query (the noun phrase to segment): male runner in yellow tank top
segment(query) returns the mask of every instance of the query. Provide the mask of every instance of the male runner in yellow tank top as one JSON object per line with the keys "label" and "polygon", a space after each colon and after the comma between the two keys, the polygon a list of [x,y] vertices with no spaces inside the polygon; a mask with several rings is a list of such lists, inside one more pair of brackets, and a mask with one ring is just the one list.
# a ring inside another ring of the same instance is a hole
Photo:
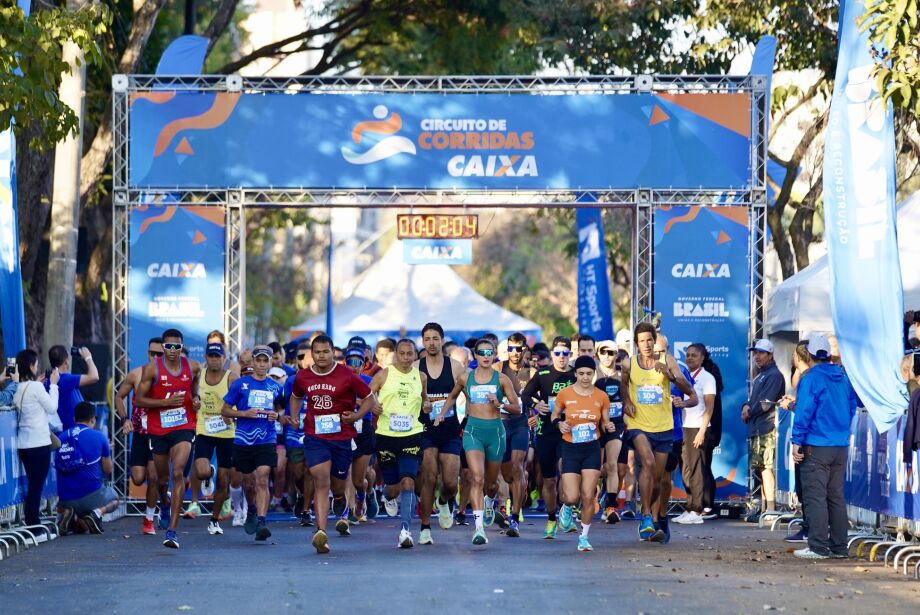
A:
{"label": "male runner in yellow tank top", "polygon": [[658,332],[651,323],[639,323],[635,330],[634,339],[637,352],[622,369],[622,390],[626,428],[626,434],[641,462],[641,469],[638,479],[641,496],[642,519],[639,528],[639,539],[660,541],[664,536],[663,532],[655,530],[651,507],[658,500],[661,479],[672,446],[674,425],[671,405],[670,386],[673,382],[686,396],[692,394],[693,389],[683,376],[675,359],[667,353],[657,353],[653,350]]}

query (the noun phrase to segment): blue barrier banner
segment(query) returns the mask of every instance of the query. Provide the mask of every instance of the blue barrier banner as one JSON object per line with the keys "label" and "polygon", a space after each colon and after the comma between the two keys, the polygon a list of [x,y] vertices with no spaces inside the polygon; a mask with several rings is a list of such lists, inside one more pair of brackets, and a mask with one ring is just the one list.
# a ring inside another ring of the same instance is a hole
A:
{"label": "blue barrier banner", "polygon": [[413,265],[436,264],[463,265],[472,264],[472,240],[466,239],[408,239],[402,240],[403,248],[403,258],[405,263]]}
{"label": "blue barrier banner", "polygon": [[309,188],[362,187],[389,189],[489,189],[728,188],[747,188],[751,183],[750,100],[748,93],[575,95],[483,94],[374,94],[360,95],[157,91],[130,95],[130,185],[140,188],[254,187],[280,186]]}
{"label": "blue barrier banner", "polygon": [[601,212],[599,208],[580,208],[575,211],[578,231],[578,332],[590,334],[596,340],[610,340],[614,338],[606,252]]}
{"label": "blue barrier banner", "polygon": [[130,232],[128,300],[129,368],[147,363],[147,339],[161,335],[166,328],[177,328],[183,332],[185,346],[193,359],[203,360],[207,333],[224,326],[225,214],[223,207],[150,204],[132,209],[130,213]]}
{"label": "blue barrier banner", "polygon": [[795,466],[792,456],[791,436],[793,419],[793,413],[777,408],[778,418],[777,427],[776,472],[776,490],[790,493],[795,490]]}
{"label": "blue barrier banner", "polygon": [[880,432],[889,431],[907,407],[906,389],[899,376],[899,366],[902,355],[903,293],[895,224],[895,146],[891,103],[882,106],[871,72],[875,62],[871,55],[867,30],[861,34],[857,21],[865,11],[863,0],[846,0],[843,4],[836,77],[826,136],[824,162],[824,199],[830,278],[832,318],[841,354],[844,358],[852,384]]}
{"label": "blue barrier banner", "polygon": [[720,498],[745,495],[748,489],[747,448],[747,427],[740,419],[740,408],[747,396],[748,364],[748,336],[750,317],[749,216],[747,207],[692,207],[656,207],[654,225],[654,308],[662,313],[661,330],[668,336],[673,354],[682,361],[688,344],[701,341],[710,351],[722,374],[725,388],[722,395],[723,430],[720,447],[715,450],[712,467]]}
{"label": "blue barrier banner", "polygon": [[0,509],[23,501],[25,494],[23,486],[24,482],[22,475],[20,462],[17,453],[16,443],[17,429],[17,413],[11,409],[7,411],[0,411]]}

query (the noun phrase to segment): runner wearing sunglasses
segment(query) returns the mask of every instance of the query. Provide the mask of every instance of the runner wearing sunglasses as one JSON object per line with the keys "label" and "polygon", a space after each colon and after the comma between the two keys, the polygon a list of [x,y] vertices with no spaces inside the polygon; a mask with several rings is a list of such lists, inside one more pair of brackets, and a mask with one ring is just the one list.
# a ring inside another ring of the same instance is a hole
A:
{"label": "runner wearing sunglasses", "polygon": [[151,446],[162,498],[170,481],[172,485],[171,502],[161,500],[161,525],[165,520],[168,527],[163,545],[169,548],[180,548],[176,530],[186,487],[184,473],[191,451],[195,436],[197,418],[196,414],[200,404],[198,393],[199,364],[182,356],[183,335],[178,329],[168,329],[162,334],[164,355],[145,366],[136,393],[137,404],[148,409],[148,432],[152,435]]}
{"label": "runner wearing sunglasses", "polygon": [[552,366],[540,368],[527,384],[521,396],[524,404],[531,405],[537,416],[536,437],[536,455],[543,477],[542,494],[546,507],[548,519],[544,533],[544,539],[554,539],[557,531],[557,518],[556,514],[557,500],[557,476],[562,436],[557,426],[552,423],[551,414],[555,407],[556,394],[564,388],[575,382],[575,376],[569,365],[569,358],[571,354],[569,337],[557,336],[553,341],[551,352]]}
{"label": "runner wearing sunglasses", "polygon": [[620,518],[616,510],[616,502],[619,486],[618,462],[622,448],[625,429],[622,399],[620,394],[621,380],[621,372],[617,364],[618,352],[616,341],[604,340],[597,344],[597,354],[598,362],[596,374],[595,386],[607,394],[609,402],[609,419],[616,428],[612,431],[604,431],[601,436],[600,443],[603,460],[603,466],[606,473],[606,493],[604,510],[601,517],[601,521],[611,524],[619,522]]}
{"label": "runner wearing sunglasses", "polygon": [[[506,535],[512,537],[520,537],[519,518],[526,491],[525,465],[530,439],[530,432],[527,415],[522,406],[522,412],[515,414],[501,412],[506,434],[506,447],[502,467],[502,476],[510,488],[512,504],[510,518],[507,522]],[[507,342],[508,360],[502,364],[501,371],[512,383],[516,393],[520,396],[532,376],[532,370],[524,364],[524,352],[527,348],[525,335],[516,332],[510,335]]]}
{"label": "runner wearing sunglasses", "polygon": [[[493,368],[493,363],[497,357],[497,348],[491,340],[481,338],[473,348],[477,364],[476,369],[460,376],[443,406],[442,414],[448,414],[462,391],[467,399],[466,412],[466,423],[463,434],[463,445],[470,474],[470,496],[475,520],[474,545],[484,545],[488,542],[484,529],[484,523],[487,512],[494,518],[494,497],[497,493],[498,479],[506,443],[506,436],[501,417],[502,410],[515,415],[521,412],[516,392],[510,379]],[[492,495],[486,499],[484,491],[489,491]],[[486,511],[484,506],[492,505],[491,511]]]}
{"label": "runner wearing sunglasses", "polygon": [[[301,403],[300,418],[296,423],[290,416],[290,399],[295,378],[288,378],[284,383],[285,427],[285,441],[289,475],[296,490],[294,511],[299,517],[300,525],[306,527],[314,525],[310,511],[310,507],[313,499],[313,480],[309,473],[305,472],[305,458],[303,441],[304,433],[303,428],[306,411],[306,399]],[[309,368],[310,352],[310,343],[304,340],[299,343],[296,352],[298,366],[302,371]]]}
{"label": "runner wearing sunglasses", "polygon": [[[354,424],[357,434],[353,441],[355,446],[352,455],[352,483],[355,489],[355,505],[351,517],[356,521],[366,520],[368,510],[371,518],[376,517],[377,508],[375,495],[373,491],[376,475],[371,467],[371,461],[376,449],[374,422],[374,417],[372,413],[368,413],[359,421]],[[346,366],[367,384],[372,381],[372,377],[363,373],[366,361],[366,354],[363,347],[351,346],[344,351]]]}

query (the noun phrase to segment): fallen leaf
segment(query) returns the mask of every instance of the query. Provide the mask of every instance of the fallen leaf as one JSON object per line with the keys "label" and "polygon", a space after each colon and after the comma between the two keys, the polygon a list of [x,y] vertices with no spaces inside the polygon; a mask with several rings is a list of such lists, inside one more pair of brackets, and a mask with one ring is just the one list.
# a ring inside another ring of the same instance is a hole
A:
{"label": "fallen leaf", "polygon": [[671,593],[667,592],[656,592],[656,596],[659,597],[670,597],[671,595]]}
{"label": "fallen leaf", "polygon": [[194,608],[188,605],[180,605],[177,609],[177,610],[182,611],[190,611]]}
{"label": "fallen leaf", "polygon": [[717,560],[721,560],[723,559],[721,555],[722,554],[717,553],[714,559]]}
{"label": "fallen leaf", "polygon": [[823,580],[827,583],[836,583],[836,579],[835,579],[831,577],[828,577]]}

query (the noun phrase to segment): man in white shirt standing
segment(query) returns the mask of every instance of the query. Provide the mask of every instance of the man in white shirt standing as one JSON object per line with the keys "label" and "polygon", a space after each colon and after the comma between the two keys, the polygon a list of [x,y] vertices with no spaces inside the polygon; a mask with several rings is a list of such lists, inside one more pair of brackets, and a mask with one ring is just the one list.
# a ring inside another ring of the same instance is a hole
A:
{"label": "man in white shirt standing", "polygon": [[695,406],[685,407],[683,411],[684,443],[682,454],[682,477],[687,494],[687,511],[675,519],[675,523],[688,524],[703,524],[704,493],[707,493],[707,481],[711,480],[712,475],[710,471],[712,461],[711,448],[706,446],[707,434],[714,407],[717,388],[715,378],[701,366],[705,355],[705,347],[698,342],[687,347],[685,354],[686,364],[691,373],[698,402]]}

